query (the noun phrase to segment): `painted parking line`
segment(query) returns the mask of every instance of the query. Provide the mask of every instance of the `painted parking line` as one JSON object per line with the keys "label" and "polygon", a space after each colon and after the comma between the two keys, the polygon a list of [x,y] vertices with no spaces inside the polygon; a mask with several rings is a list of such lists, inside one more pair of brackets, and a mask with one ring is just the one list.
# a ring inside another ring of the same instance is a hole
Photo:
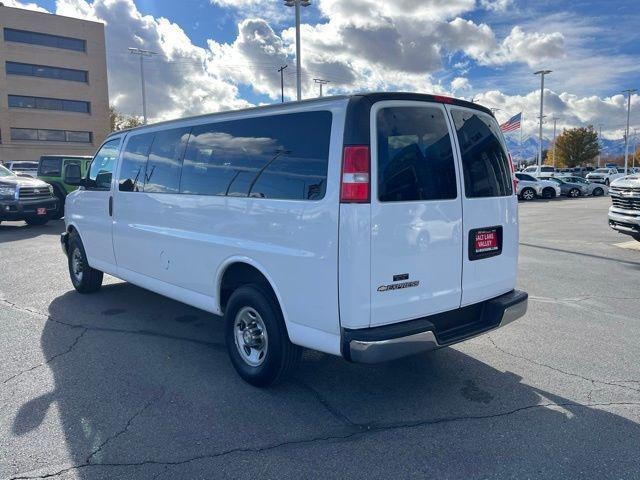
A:
{"label": "painted parking line", "polygon": [[640,251],[640,242],[635,240],[631,241],[612,244],[615,246],[621,248]]}

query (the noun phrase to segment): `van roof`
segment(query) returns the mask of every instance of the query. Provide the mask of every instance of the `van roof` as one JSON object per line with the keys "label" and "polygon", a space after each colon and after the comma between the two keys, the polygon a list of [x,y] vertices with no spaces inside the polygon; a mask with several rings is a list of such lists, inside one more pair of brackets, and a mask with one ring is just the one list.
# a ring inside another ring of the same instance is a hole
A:
{"label": "van roof", "polygon": [[70,155],[43,155],[39,158],[57,158],[78,159],[91,159],[94,157],[90,156]]}
{"label": "van roof", "polygon": [[295,108],[301,105],[307,105],[315,103],[323,103],[334,100],[349,100],[356,104],[372,104],[379,101],[390,100],[427,101],[432,102],[450,104],[476,109],[493,116],[493,114],[491,110],[481,105],[460,99],[440,95],[403,92],[372,92],[350,95],[330,96],[299,101],[295,101],[258,106],[235,110],[229,110],[193,116],[174,119],[122,130],[110,133],[107,137],[128,132],[142,130],[146,128],[162,125],[169,125],[173,123],[186,120],[220,116],[235,113],[266,111],[274,109],[281,109],[285,107]]}

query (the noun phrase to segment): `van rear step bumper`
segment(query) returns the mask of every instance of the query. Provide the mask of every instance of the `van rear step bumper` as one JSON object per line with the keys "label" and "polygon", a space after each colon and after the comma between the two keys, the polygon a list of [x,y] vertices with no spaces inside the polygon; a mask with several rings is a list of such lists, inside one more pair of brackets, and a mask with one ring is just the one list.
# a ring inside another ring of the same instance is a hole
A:
{"label": "van rear step bumper", "polygon": [[527,312],[528,293],[516,290],[483,302],[442,313],[404,322],[365,329],[343,329],[342,354],[347,360],[360,363],[378,363],[448,346],[503,326],[523,316]]}

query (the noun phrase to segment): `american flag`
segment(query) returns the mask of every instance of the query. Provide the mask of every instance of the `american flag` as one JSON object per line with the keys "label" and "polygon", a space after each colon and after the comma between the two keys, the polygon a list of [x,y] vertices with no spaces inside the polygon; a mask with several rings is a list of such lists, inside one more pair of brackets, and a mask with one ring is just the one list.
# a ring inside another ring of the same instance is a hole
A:
{"label": "american flag", "polygon": [[501,125],[500,126],[502,132],[508,132],[516,130],[520,128],[521,126],[521,121],[522,113],[520,112],[512,117],[506,122]]}

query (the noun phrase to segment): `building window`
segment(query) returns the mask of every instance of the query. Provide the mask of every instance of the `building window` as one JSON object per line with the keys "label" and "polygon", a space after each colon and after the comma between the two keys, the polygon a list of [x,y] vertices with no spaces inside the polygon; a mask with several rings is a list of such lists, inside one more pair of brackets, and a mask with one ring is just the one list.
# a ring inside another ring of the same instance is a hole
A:
{"label": "building window", "polygon": [[83,131],[71,131],[48,129],[11,128],[11,140],[43,141],[65,142],[76,143],[91,143],[92,139],[92,135],[91,132]]}
{"label": "building window", "polygon": [[14,42],[52,47],[82,52],[86,52],[86,41],[81,39],[47,34],[22,30],[8,28],[4,28],[4,40]]}
{"label": "building window", "polygon": [[28,108],[43,109],[65,111],[85,113],[90,113],[90,103],[83,101],[58,99],[41,97],[35,97],[15,95],[8,95],[8,103],[9,107],[20,108]]}
{"label": "building window", "polygon": [[14,75],[32,76],[46,78],[73,81],[87,83],[88,81],[88,73],[87,71],[39,65],[28,64],[16,62],[6,62],[6,73]]}

